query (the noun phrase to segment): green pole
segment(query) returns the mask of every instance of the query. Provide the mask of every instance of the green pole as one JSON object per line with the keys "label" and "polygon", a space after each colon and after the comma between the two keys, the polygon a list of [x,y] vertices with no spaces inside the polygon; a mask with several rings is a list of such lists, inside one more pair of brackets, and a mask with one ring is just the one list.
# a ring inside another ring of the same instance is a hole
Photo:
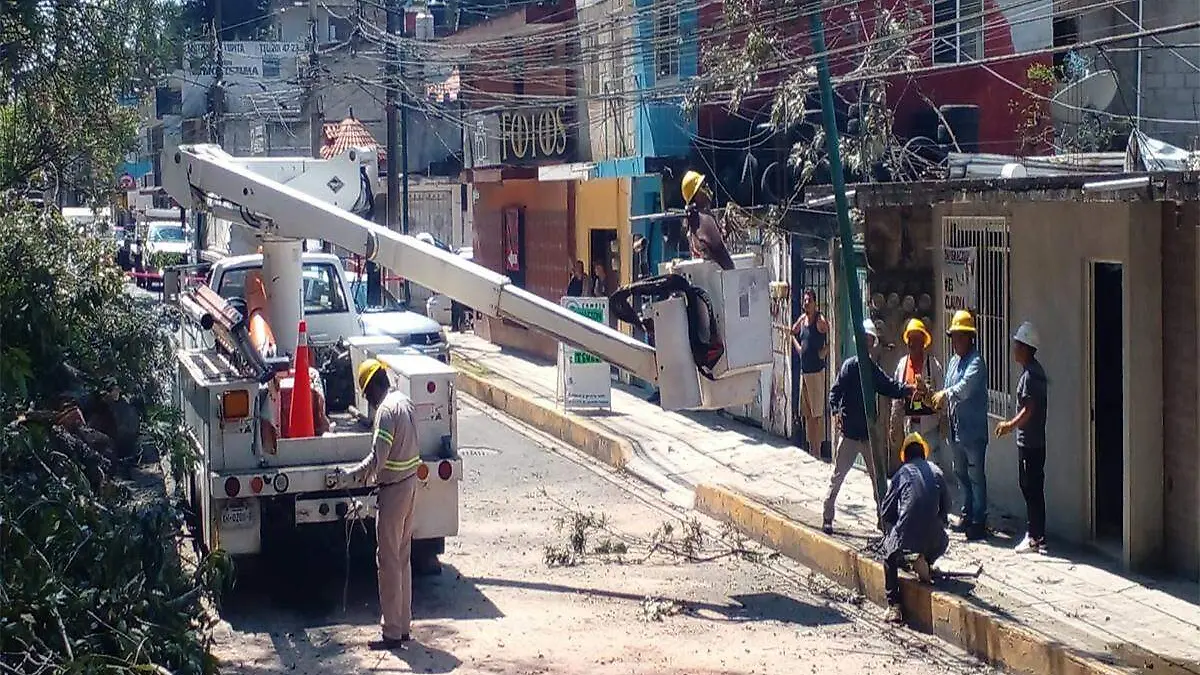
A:
{"label": "green pole", "polygon": [[886,475],[885,471],[886,459],[882,452],[883,440],[875,437],[875,422],[877,418],[876,402],[870,357],[863,325],[863,308],[860,303],[861,293],[854,262],[854,239],[850,221],[843,166],[840,158],[839,137],[836,125],[833,91],[825,41],[822,14],[819,0],[814,0],[810,5],[813,11],[810,16],[813,52],[817,59],[823,123],[841,241],[840,256],[850,320],[850,329],[854,335],[860,382],[868,425],[869,448],[873,458],[876,505],[881,504],[885,493]]}

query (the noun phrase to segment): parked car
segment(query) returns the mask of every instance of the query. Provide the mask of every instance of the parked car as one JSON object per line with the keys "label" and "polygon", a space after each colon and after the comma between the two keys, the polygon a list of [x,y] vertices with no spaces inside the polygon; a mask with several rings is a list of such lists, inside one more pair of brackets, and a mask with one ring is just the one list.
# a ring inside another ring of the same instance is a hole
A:
{"label": "parked car", "polygon": [[[435,293],[430,296],[426,302],[426,315],[440,324],[450,326],[453,330],[462,332],[472,330],[474,322],[474,311],[444,295]],[[473,260],[473,247],[462,247],[455,253],[469,261]],[[443,243],[440,248],[450,250]]]}
{"label": "parked car", "polygon": [[445,363],[449,363],[449,345],[444,329],[435,321],[418,313],[410,311],[406,305],[385,288],[381,288],[381,303],[372,307],[367,301],[366,278],[364,274],[348,272],[352,297],[363,324],[364,334],[391,337],[425,355],[434,357]]}
{"label": "parked car", "polygon": [[179,222],[165,221],[151,221],[147,227],[147,236],[140,252],[138,270],[138,285],[148,288],[162,284],[162,273],[165,268],[186,263],[190,247],[183,227]]}

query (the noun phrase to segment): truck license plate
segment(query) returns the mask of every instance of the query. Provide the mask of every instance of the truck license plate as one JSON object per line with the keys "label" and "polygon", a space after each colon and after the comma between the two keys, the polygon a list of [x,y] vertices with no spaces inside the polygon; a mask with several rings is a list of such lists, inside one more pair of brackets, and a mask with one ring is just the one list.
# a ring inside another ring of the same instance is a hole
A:
{"label": "truck license plate", "polygon": [[251,518],[249,507],[239,505],[235,506],[228,506],[222,511],[221,522],[222,526],[239,527],[243,527],[250,524]]}

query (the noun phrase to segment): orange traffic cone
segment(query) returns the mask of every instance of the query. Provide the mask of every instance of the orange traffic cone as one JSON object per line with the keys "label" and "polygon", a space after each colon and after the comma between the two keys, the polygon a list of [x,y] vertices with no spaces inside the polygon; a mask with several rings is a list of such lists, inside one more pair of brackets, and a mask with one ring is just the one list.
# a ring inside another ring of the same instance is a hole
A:
{"label": "orange traffic cone", "polygon": [[312,391],[310,377],[306,322],[302,319],[299,323],[299,332],[294,363],[294,383],[291,400],[288,436],[292,438],[306,438],[315,436]]}

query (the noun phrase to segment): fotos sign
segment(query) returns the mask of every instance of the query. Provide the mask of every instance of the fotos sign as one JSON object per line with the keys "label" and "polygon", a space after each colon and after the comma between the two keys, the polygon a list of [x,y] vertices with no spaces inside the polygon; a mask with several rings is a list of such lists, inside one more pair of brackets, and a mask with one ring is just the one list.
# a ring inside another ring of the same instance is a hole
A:
{"label": "fotos sign", "polygon": [[[594,355],[560,343],[558,363],[559,379],[559,399],[567,409],[578,408],[611,408],[611,366]],[[560,302],[564,308],[607,326],[608,320],[608,299],[601,297],[563,297]]]}

